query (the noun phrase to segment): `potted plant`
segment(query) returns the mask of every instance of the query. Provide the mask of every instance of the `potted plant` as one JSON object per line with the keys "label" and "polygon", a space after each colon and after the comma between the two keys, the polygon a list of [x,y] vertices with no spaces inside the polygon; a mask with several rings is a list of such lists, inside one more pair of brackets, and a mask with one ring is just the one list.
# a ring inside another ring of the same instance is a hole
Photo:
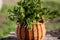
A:
{"label": "potted plant", "polygon": [[16,6],[15,6],[13,10],[9,10],[10,16],[9,14],[9,19],[13,21],[18,21],[16,22],[17,24],[16,32],[17,36],[17,39],[20,40],[43,40],[46,33],[45,24],[46,23],[45,19],[52,19],[56,17],[58,17],[59,14],[58,11],[54,10],[55,11],[48,9],[50,8],[45,8],[41,7],[42,5],[41,4],[41,0],[20,0],[20,2],[18,2]]}

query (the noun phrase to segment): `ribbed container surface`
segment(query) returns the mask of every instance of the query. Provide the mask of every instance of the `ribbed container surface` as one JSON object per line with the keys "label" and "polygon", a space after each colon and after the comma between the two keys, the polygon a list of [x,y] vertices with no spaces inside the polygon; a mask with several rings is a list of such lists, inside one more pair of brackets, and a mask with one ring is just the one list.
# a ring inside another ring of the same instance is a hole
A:
{"label": "ribbed container surface", "polygon": [[46,32],[45,25],[46,24],[42,23],[36,22],[38,23],[32,23],[32,29],[28,29],[22,26],[20,27],[18,24],[16,29],[17,39],[20,40],[43,40],[45,36]]}

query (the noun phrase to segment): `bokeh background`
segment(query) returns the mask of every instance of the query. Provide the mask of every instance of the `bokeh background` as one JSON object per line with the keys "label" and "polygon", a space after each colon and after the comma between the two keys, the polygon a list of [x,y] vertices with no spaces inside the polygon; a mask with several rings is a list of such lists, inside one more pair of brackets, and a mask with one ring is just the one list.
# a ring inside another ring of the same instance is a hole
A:
{"label": "bokeh background", "polygon": [[[5,36],[11,32],[15,31],[16,27],[16,23],[12,21],[11,22],[8,18],[8,9],[13,9],[13,8],[16,4],[18,1],[21,1],[19,0],[3,0],[3,4],[2,8],[0,12],[0,38],[4,37]],[[59,11],[60,13],[60,0],[41,0],[42,2],[42,6],[45,7],[52,9],[50,10],[55,10],[55,9]],[[60,29],[60,17],[59,17],[57,18],[56,18],[47,23],[46,24],[46,29],[49,30],[53,30]]]}

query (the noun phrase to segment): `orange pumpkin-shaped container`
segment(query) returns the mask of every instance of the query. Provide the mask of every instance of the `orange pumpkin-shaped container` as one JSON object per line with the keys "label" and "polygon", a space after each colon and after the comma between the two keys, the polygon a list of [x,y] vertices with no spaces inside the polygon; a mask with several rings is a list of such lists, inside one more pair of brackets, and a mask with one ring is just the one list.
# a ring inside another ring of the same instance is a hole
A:
{"label": "orange pumpkin-shaped container", "polygon": [[43,40],[45,36],[46,32],[45,25],[45,23],[42,23],[38,22],[36,23],[32,23],[32,29],[28,29],[23,26],[21,26],[17,25],[16,31],[17,37],[18,40]]}

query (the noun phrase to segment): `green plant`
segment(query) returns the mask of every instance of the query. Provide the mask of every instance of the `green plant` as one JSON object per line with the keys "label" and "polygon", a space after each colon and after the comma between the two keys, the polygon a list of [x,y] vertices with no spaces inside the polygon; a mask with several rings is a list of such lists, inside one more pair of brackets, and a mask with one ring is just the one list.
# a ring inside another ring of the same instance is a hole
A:
{"label": "green plant", "polygon": [[9,10],[10,15],[9,16],[10,20],[14,21],[14,20],[18,21],[21,26],[23,26],[21,25],[25,26],[25,24],[28,29],[33,28],[31,27],[33,22],[37,22],[42,21],[42,16],[47,19],[52,19],[57,17],[60,16],[60,15],[57,10],[51,10],[48,8],[43,8],[41,4],[41,0],[21,0],[21,1],[17,3],[17,4],[14,8],[13,10]]}

